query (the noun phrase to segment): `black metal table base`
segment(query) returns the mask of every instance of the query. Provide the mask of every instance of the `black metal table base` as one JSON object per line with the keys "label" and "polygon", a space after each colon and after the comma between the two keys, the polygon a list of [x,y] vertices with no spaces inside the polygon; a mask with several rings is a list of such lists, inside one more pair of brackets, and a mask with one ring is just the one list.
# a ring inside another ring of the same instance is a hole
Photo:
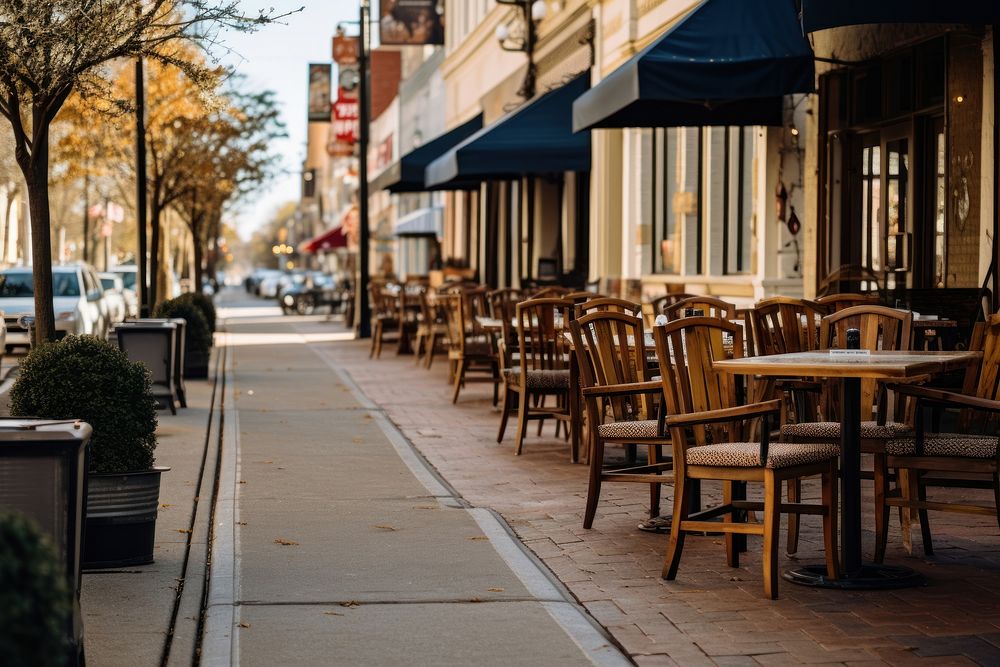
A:
{"label": "black metal table base", "polygon": [[858,573],[836,579],[827,578],[825,565],[806,566],[788,570],[783,573],[783,578],[792,583],[807,586],[846,590],[878,590],[907,588],[925,585],[926,582],[922,574],[908,567],[890,565],[864,564]]}

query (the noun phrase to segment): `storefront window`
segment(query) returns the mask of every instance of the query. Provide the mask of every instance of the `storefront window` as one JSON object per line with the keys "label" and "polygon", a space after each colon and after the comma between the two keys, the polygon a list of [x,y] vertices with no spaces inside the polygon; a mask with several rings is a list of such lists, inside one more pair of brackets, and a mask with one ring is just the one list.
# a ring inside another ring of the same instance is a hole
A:
{"label": "storefront window", "polygon": [[936,145],[935,204],[934,208],[935,214],[934,252],[935,256],[934,267],[934,287],[945,287],[946,256],[945,179],[945,138],[943,128],[943,121],[938,121],[935,131]]}
{"label": "storefront window", "polygon": [[656,133],[653,176],[654,212],[653,256],[655,272],[670,274],[699,274],[702,270],[702,190],[703,128],[670,128]]}

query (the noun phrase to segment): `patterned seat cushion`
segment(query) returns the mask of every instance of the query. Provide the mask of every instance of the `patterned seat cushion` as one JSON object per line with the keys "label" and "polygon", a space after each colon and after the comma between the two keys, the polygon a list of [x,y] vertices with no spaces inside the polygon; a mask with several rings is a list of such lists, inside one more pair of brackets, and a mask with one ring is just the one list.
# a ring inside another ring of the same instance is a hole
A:
{"label": "patterned seat cushion", "polygon": [[[946,434],[926,434],[924,442],[924,455],[931,456],[978,458],[982,459],[995,457],[997,452],[998,437],[988,436],[944,433]],[[916,443],[914,438],[899,438],[886,442],[886,453],[893,456],[911,456],[916,454]]]}
{"label": "patterned seat cushion", "polygon": [[641,420],[631,421],[621,420],[598,425],[598,433],[601,438],[624,439],[633,438],[644,439],[656,438],[659,437],[656,420]]}
{"label": "patterned seat cushion", "polygon": [[[797,437],[815,439],[821,439],[828,438],[834,440],[840,439],[840,422],[810,422],[808,423],[788,424],[781,426],[781,435],[787,437]],[[881,426],[875,421],[863,421],[861,425],[861,438],[866,439],[884,439],[902,436],[911,433],[913,429],[908,425],[895,422],[888,422]]]}
{"label": "patterned seat cushion", "polygon": [[[686,452],[686,461],[688,465],[695,465],[725,467],[760,467],[760,443],[738,442],[706,445],[691,447]],[[839,447],[832,444],[799,444],[778,442],[769,444],[766,468],[775,469],[820,462],[839,456]]]}
{"label": "patterned seat cushion", "polygon": [[[526,379],[526,386],[530,389],[568,389],[570,385],[570,373],[568,369],[565,370],[529,370]],[[518,384],[521,372],[521,368],[505,369],[505,374],[511,383]]]}

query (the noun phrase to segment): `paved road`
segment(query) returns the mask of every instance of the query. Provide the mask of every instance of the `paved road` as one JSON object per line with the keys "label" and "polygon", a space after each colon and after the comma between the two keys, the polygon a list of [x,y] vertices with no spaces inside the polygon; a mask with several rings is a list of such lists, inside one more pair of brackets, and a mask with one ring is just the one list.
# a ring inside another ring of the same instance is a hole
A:
{"label": "paved road", "polygon": [[385,416],[327,361],[318,344],[351,337],[339,323],[312,318],[283,317],[270,305],[229,290],[219,298],[229,349],[224,440],[213,557],[213,581],[202,663],[255,665],[292,664],[452,665],[483,664],[525,665],[628,664],[559,584],[533,560],[492,512],[470,507],[434,475]]}

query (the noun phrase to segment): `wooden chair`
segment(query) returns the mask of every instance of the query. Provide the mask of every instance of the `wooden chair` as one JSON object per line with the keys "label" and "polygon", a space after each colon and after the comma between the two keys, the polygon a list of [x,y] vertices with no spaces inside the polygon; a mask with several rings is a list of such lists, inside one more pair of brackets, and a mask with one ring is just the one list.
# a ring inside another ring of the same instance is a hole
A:
{"label": "wooden chair", "polygon": [[561,286],[547,286],[539,289],[530,295],[530,299],[549,298],[562,298],[574,292],[572,289]]}
{"label": "wooden chair", "polygon": [[822,305],[812,301],[785,297],[775,297],[758,302],[753,310],[753,316],[758,354],[765,355],[812,351],[818,350],[820,345],[820,334],[822,318],[828,313]]}
{"label": "wooden chair", "polygon": [[[399,336],[397,353],[408,353],[415,350],[416,339],[422,313],[421,298],[426,293],[427,287],[426,282],[419,279],[408,279],[399,289],[397,295],[398,302]],[[414,354],[419,361],[419,354]]]}
{"label": "wooden chair", "polygon": [[[666,421],[672,443],[675,481],[671,534],[662,574],[665,579],[675,579],[687,533],[724,532],[728,566],[738,568],[740,551],[735,535],[763,535],[763,584],[766,598],[778,597],[778,537],[781,512],[819,514],[823,517],[823,529],[828,577],[838,577],[836,530],[837,500],[837,461],[840,449],[835,445],[801,445],[790,443],[769,443],[769,419],[779,416],[779,400],[743,405],[738,404],[735,376],[713,370],[713,361],[727,358],[725,337],[732,337],[732,356],[742,357],[742,328],[732,322],[712,317],[689,317],[653,328],[665,400]],[[822,504],[781,503],[781,482],[817,474],[822,476]],[[702,480],[720,480],[723,484],[723,503],[719,506],[692,513],[694,490]],[[763,483],[763,502],[746,502],[743,486],[747,482]],[[746,523],[746,511],[763,511],[762,523]],[[752,439],[751,424],[762,420],[759,442]],[[722,524],[709,520],[722,516]]]}
{"label": "wooden chair", "polygon": [[[569,402],[570,385],[569,342],[563,334],[572,318],[572,301],[555,298],[542,298],[524,301],[516,305],[517,364],[505,371],[502,414],[497,441],[502,442],[508,419],[516,401],[518,413],[518,421],[515,454],[521,454],[528,421],[551,418],[572,424]],[[554,397],[557,402],[555,406],[544,406],[546,397]],[[572,456],[575,461],[578,453],[573,451]]]}
{"label": "wooden chair", "polygon": [[704,296],[698,296],[680,300],[666,307],[663,312],[670,322],[685,316],[685,311],[689,309],[696,311],[701,311],[700,315],[707,317],[716,317],[729,320],[736,318],[736,309],[735,305],[714,297]]}
{"label": "wooden chair", "polygon": [[[847,330],[853,328],[859,329],[861,334],[861,349],[873,351],[892,351],[909,350],[911,339],[912,313],[881,306],[865,305],[844,309],[824,317],[821,322],[820,349],[844,348]],[[892,419],[888,419],[888,399],[884,384],[872,379],[861,379],[861,450],[874,455],[876,469],[884,466],[885,441],[913,433],[906,417],[903,402],[895,401]],[[840,422],[836,420],[839,413],[839,397],[831,385],[826,382],[821,400],[821,409],[824,420],[781,425],[781,437],[783,441],[802,443],[840,443]],[[789,516],[788,554],[797,552],[798,532],[797,517]],[[789,502],[797,502],[801,492],[799,480],[792,480],[788,487]],[[876,498],[885,494],[884,480],[876,479],[875,489]],[[876,522],[882,522],[882,502],[876,502]]]}
{"label": "wooden chair", "polygon": [[416,331],[416,340],[414,346],[414,352],[418,365],[421,361],[421,354],[426,368],[430,369],[439,343],[448,340],[448,330],[447,323],[441,315],[432,300],[432,294],[426,289],[419,294],[420,304],[420,317]]}
{"label": "wooden chair", "polygon": [[[1000,458],[998,454],[998,425],[1000,421],[1000,316],[993,315],[988,322],[980,323],[974,331],[970,349],[983,351],[982,363],[968,370],[962,394],[908,384],[893,387],[897,393],[913,397],[916,408],[915,432],[913,436],[888,441],[885,446],[886,456],[875,470],[876,479],[887,489],[889,469],[897,469],[897,487],[875,500],[884,506],[876,528],[875,562],[883,562],[887,540],[889,507],[901,507],[904,525],[908,525],[911,511],[916,510],[919,516],[924,554],[934,555],[927,510],[978,514],[996,517],[1000,524]],[[993,489],[993,505],[931,501],[927,499],[927,486]],[[924,428],[924,411],[929,410],[959,410],[958,434],[926,434]]]}
{"label": "wooden chair", "polygon": [[[454,384],[453,403],[457,402],[461,390],[467,382],[490,382],[496,387],[500,381],[498,363],[490,342],[486,337],[474,335],[467,322],[468,307],[461,292],[437,296],[446,318],[449,341],[449,360],[452,365],[452,380]],[[470,378],[468,374],[473,372],[481,374]]]}
{"label": "wooden chair", "polygon": [[697,295],[686,293],[669,293],[653,299],[649,302],[651,306],[654,317],[665,312],[666,308],[678,302],[686,299],[695,298]]}
{"label": "wooden chair", "polygon": [[863,305],[878,305],[880,301],[878,296],[874,294],[842,293],[837,293],[819,297],[814,302],[822,307],[829,313],[833,313],[851,307]]}
{"label": "wooden chair", "polygon": [[398,343],[400,334],[400,314],[399,303],[396,290],[401,288],[391,283],[381,284],[373,282],[369,284],[369,290],[372,312],[372,340],[369,357],[380,358],[383,345],[386,341]]}
{"label": "wooden chair", "polygon": [[576,317],[593,312],[614,312],[630,314],[637,317],[641,316],[642,308],[641,304],[624,299],[612,297],[599,297],[597,298],[591,298],[575,306]]}
{"label": "wooden chair", "polygon": [[[660,515],[660,485],[671,480],[662,473],[672,470],[672,461],[662,455],[663,446],[671,443],[664,434],[663,425],[655,416],[656,404],[662,389],[660,381],[653,381],[646,362],[647,356],[642,319],[633,314],[610,311],[596,311],[581,317],[570,324],[586,407],[591,446],[589,484],[583,526],[586,530],[592,527],[600,496],[601,487],[604,482],[646,483],[650,485],[650,519]],[[603,458],[606,445],[647,445],[647,464],[607,466]]]}

